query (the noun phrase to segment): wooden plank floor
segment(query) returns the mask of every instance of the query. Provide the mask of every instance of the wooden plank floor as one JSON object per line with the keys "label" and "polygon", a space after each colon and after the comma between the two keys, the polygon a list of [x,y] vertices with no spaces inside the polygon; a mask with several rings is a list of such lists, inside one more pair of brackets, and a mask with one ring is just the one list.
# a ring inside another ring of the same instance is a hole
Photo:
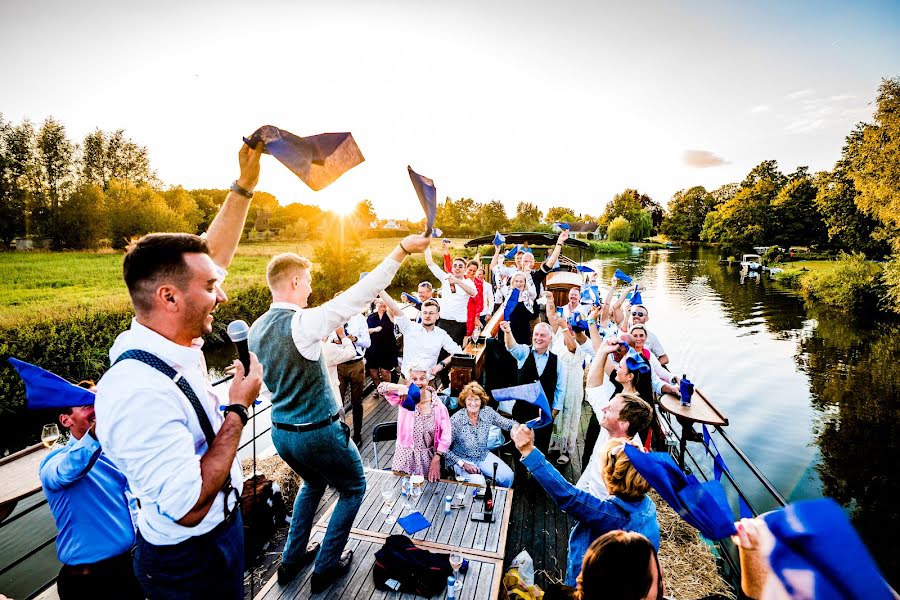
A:
{"label": "wooden plank floor", "polygon": [[[504,557],[504,570],[521,550],[527,550],[533,559],[536,573],[536,584],[545,586],[549,578],[560,581],[565,575],[569,532],[575,523],[573,519],[558,509],[539,485],[531,479],[515,482],[512,511]],[[364,420],[362,430],[363,441],[360,452],[364,467],[390,469],[394,451],[394,441],[379,443],[378,466],[374,462],[374,454],[372,442],[372,430],[377,424],[396,420],[398,408],[371,392],[364,400]],[[580,458],[583,447],[583,436],[592,413],[586,402],[583,406],[578,453],[565,467],[558,467],[566,479],[572,482],[577,481],[582,469]],[[336,498],[334,490],[329,488],[320,504],[314,520],[315,523]],[[274,573],[278,560],[272,560],[271,566],[253,586],[257,592]],[[283,531],[269,554],[274,558],[284,545]],[[512,467],[513,461],[512,455],[500,455]],[[352,426],[352,418],[348,409],[345,421]],[[245,590],[249,599],[250,588],[249,584]]]}

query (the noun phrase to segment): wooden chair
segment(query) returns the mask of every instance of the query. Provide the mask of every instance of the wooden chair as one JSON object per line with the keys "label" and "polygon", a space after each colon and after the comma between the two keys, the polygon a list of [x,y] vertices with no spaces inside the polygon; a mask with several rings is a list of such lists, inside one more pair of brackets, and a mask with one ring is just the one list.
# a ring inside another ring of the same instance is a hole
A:
{"label": "wooden chair", "polygon": [[373,429],[372,435],[374,456],[374,468],[378,469],[380,468],[378,456],[378,443],[384,441],[397,440],[397,422],[394,421],[377,424]]}

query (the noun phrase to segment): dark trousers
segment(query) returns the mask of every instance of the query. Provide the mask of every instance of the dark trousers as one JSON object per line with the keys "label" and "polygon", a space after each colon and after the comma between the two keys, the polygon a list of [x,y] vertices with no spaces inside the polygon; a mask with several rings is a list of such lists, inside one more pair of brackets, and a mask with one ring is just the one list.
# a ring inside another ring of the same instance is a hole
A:
{"label": "dark trousers", "polygon": [[143,600],[145,595],[134,573],[131,551],[90,565],[62,566],[57,581],[57,592],[61,600]]}
{"label": "dark trousers", "polygon": [[338,365],[337,370],[339,381],[339,388],[341,399],[341,404],[343,404],[347,389],[349,388],[352,411],[353,435],[354,440],[361,441],[361,430],[363,419],[363,396],[365,372],[364,363],[361,358],[356,360],[346,362]]}
{"label": "dark trousers", "polygon": [[175,545],[161,546],[150,544],[138,532],[134,558],[134,572],[149,600],[202,600],[212,598],[219,600],[244,600],[244,544],[242,518],[238,507],[235,515],[209,532],[189,539]]}
{"label": "dark trousers", "polygon": [[586,469],[590,459],[595,445],[599,435],[601,427],[597,418],[596,414],[592,414],[585,436],[584,443],[584,451],[582,457],[582,470]]}
{"label": "dark trousers", "polygon": [[458,344],[461,345],[466,333],[466,323],[441,318],[437,323],[437,326],[445,330],[450,337]]}

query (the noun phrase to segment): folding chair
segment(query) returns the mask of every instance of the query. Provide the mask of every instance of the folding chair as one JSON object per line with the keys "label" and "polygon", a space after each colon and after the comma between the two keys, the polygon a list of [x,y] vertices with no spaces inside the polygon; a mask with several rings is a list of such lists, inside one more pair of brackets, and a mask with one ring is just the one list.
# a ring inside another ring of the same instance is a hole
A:
{"label": "folding chair", "polygon": [[374,457],[374,468],[378,469],[380,468],[378,456],[378,443],[384,441],[397,440],[397,422],[394,421],[377,424],[374,428],[372,434]]}

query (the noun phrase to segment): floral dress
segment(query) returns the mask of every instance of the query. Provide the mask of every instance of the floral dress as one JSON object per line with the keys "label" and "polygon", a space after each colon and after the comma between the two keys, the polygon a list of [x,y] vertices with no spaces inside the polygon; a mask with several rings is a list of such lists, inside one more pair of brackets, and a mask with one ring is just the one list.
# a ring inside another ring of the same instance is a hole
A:
{"label": "floral dress", "polygon": [[392,467],[393,471],[416,475],[422,475],[427,477],[434,456],[436,421],[435,401],[436,393],[432,398],[432,410],[430,414],[424,416],[417,405],[415,412],[413,431],[413,448],[396,446]]}
{"label": "floral dress", "polygon": [[560,364],[564,371],[564,402],[563,407],[554,421],[554,428],[551,440],[551,448],[556,449],[562,454],[573,456],[578,455],[577,440],[579,431],[584,393],[584,369],[586,353],[581,345],[577,345],[574,353],[570,352],[564,342],[562,330],[558,330],[554,340],[552,350],[557,356]]}

